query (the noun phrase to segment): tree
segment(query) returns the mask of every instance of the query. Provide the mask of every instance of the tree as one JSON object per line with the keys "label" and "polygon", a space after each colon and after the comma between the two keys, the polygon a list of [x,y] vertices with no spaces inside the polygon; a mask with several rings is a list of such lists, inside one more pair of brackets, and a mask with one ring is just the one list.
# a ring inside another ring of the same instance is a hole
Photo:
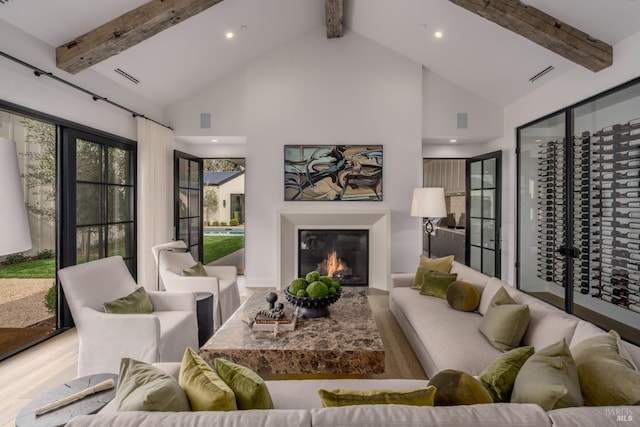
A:
{"label": "tree", "polygon": [[205,172],[211,172],[234,171],[244,171],[244,166],[234,162],[232,159],[205,159],[203,167]]}
{"label": "tree", "polygon": [[27,172],[24,176],[27,188],[32,194],[41,196],[33,202],[29,201],[25,204],[29,211],[39,216],[44,220],[51,222],[55,221],[56,179],[56,125],[28,118],[23,118],[22,123],[25,129],[25,140],[29,146],[25,154],[26,160]]}
{"label": "tree", "polygon": [[215,186],[204,185],[203,201],[203,205],[206,210],[206,214],[205,218],[208,219],[210,214],[217,212],[218,206],[218,197],[217,192]]}

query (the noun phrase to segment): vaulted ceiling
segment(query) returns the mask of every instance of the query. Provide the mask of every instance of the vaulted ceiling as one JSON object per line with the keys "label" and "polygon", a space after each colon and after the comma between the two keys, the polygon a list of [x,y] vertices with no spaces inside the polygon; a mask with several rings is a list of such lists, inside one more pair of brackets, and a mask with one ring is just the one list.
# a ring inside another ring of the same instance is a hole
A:
{"label": "vaulted ceiling", "polygon": [[[528,0],[530,10],[545,12],[535,18],[544,24],[545,16],[550,16],[545,33],[559,31],[555,38],[564,42],[555,51],[545,37],[535,43],[531,39],[544,34],[526,26],[528,22],[515,19],[524,6],[513,0],[344,0],[344,21],[341,29],[335,21],[325,20],[325,0],[194,0],[192,10],[183,15],[169,16],[167,28],[156,34],[146,30],[145,39],[106,59],[85,64],[73,72],[89,67],[159,105],[170,105],[198,91],[255,59],[309,31],[337,32],[333,36],[352,31],[411,59],[450,81],[499,105],[505,106],[578,65],[569,54],[581,54],[598,40],[604,45],[613,45],[640,30],[640,0]],[[0,6],[0,19],[16,26],[51,46],[53,55],[56,47],[66,46],[82,35],[148,2],[144,0],[79,1],[75,0],[8,0]],[[595,68],[606,67],[606,59],[598,66],[600,52],[588,51],[585,59],[596,63]],[[550,66],[555,68],[533,83],[528,79]],[[122,75],[118,69],[140,81],[136,84]],[[569,36],[581,37],[582,46],[575,47],[577,42]],[[511,7],[520,7],[518,14],[507,10]],[[330,0],[326,4],[332,7],[341,2]],[[228,31],[235,34],[230,40],[226,36]],[[78,55],[73,60],[77,62],[85,55]],[[441,32],[442,38],[434,37],[435,32]],[[48,70],[63,75],[62,70]]]}

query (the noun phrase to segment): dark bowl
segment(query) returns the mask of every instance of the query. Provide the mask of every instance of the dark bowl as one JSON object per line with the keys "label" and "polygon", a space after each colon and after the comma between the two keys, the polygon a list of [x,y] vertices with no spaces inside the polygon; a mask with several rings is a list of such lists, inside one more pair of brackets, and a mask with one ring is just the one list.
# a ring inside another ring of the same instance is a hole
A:
{"label": "dark bowl", "polygon": [[283,291],[288,302],[295,306],[300,307],[299,316],[310,318],[317,317],[322,317],[328,315],[329,313],[328,307],[340,298],[342,291],[341,287],[336,293],[323,297],[314,298],[306,297],[299,297],[290,293],[287,288]]}

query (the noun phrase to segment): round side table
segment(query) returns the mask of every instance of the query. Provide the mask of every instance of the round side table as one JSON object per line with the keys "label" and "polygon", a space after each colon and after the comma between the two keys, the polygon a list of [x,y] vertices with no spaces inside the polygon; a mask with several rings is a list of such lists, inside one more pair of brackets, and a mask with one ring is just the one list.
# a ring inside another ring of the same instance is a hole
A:
{"label": "round side table", "polygon": [[[46,427],[63,426],[77,415],[87,415],[96,413],[115,397],[118,374],[95,374],[71,380],[36,397],[19,412],[16,418],[16,427]],[[35,414],[35,410],[45,405],[71,395],[109,379],[113,379],[116,384],[114,388],[93,394],[69,404],[37,416]]]}
{"label": "round side table", "polygon": [[202,347],[213,334],[213,294],[209,292],[196,292],[196,304],[199,346]]}

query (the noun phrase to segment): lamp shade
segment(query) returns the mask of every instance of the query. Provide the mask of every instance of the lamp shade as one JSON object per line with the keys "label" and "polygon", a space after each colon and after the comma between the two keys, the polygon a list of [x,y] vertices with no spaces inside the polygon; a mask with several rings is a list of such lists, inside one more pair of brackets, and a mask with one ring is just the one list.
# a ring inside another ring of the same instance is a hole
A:
{"label": "lamp shade", "polygon": [[425,187],[421,188],[415,188],[413,192],[411,211],[411,216],[426,218],[439,218],[446,217],[447,213],[444,192],[444,188],[438,187]]}
{"label": "lamp shade", "polygon": [[6,255],[25,251],[31,249],[31,240],[27,215],[18,163],[16,146],[15,142],[0,136],[0,198],[3,206],[0,210],[0,255]]}

